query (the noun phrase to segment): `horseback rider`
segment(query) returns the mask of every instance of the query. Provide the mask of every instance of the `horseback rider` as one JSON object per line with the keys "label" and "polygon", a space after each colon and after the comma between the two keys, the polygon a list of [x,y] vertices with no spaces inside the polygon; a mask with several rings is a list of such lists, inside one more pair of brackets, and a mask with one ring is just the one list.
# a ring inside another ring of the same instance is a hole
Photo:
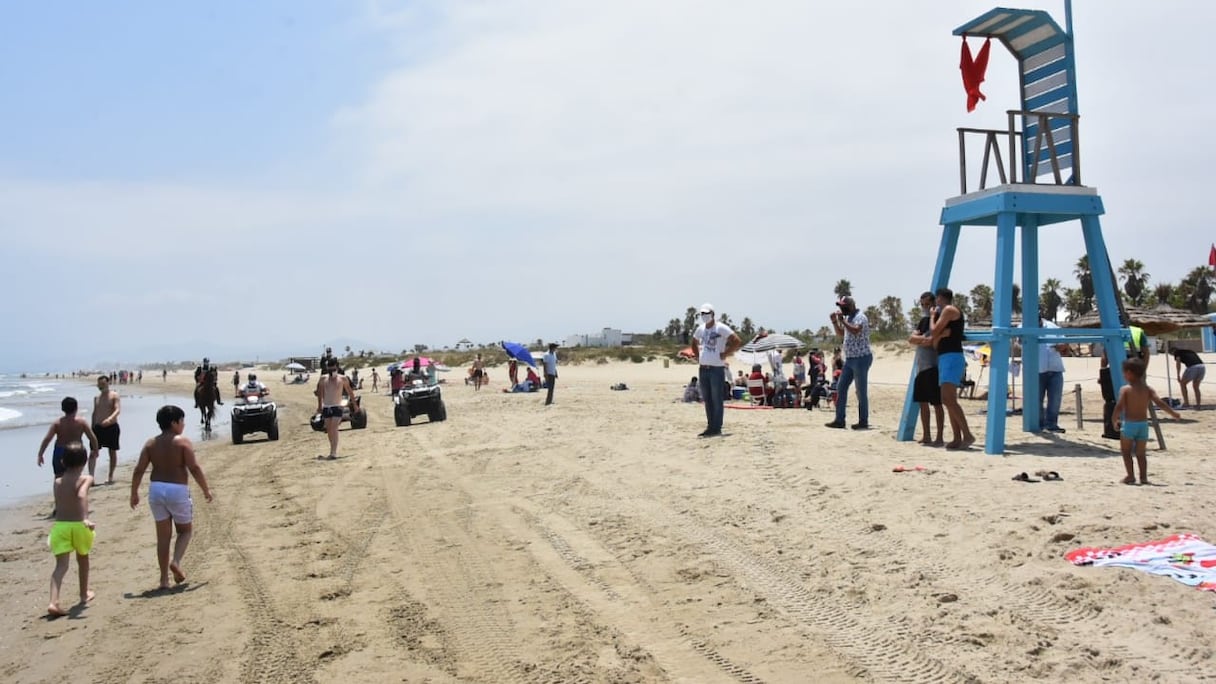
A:
{"label": "horseback rider", "polygon": [[210,386],[213,390],[216,401],[219,405],[223,405],[221,394],[218,388],[218,369],[210,364],[209,358],[205,357],[200,366],[196,367],[194,378],[196,383],[195,398],[196,396],[195,408],[199,408],[197,399],[198,395],[198,390],[204,386]]}

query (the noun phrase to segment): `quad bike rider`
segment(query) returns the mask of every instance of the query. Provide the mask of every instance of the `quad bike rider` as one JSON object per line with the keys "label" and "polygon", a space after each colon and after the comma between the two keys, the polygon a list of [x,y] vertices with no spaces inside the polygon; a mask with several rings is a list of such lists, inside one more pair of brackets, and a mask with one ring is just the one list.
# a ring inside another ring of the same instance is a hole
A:
{"label": "quad bike rider", "polygon": [[260,397],[268,395],[269,391],[265,384],[257,380],[256,374],[250,373],[247,379],[247,383],[240,389],[239,393],[240,399],[249,396],[255,396]]}
{"label": "quad bike rider", "polygon": [[256,374],[250,373],[246,385],[240,386],[232,413],[231,427],[232,431],[232,440],[234,444],[241,444],[247,434],[254,432],[265,432],[269,441],[276,441],[279,437],[277,418],[277,406],[268,398],[270,393],[267,387],[257,379]]}

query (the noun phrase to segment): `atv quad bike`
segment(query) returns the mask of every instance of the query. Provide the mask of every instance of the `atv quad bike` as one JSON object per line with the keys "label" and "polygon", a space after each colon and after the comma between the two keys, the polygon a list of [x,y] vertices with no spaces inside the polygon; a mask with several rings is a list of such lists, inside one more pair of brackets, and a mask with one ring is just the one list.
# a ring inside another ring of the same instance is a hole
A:
{"label": "atv quad bike", "polygon": [[[353,414],[350,406],[351,402],[348,398],[344,398],[341,403],[342,409],[342,422],[349,422],[351,429],[364,429],[367,425],[367,412],[361,408],[361,397],[355,396],[354,403],[355,408]],[[313,429],[319,432],[325,432],[325,423],[319,412],[310,418],[310,424]]]}
{"label": "atv quad bike", "polygon": [[408,426],[414,417],[426,414],[430,422],[440,422],[446,420],[446,408],[441,396],[441,387],[437,384],[429,384],[424,380],[418,378],[408,382],[394,397],[394,421],[397,426]]}
{"label": "atv quad bike", "polygon": [[276,404],[268,398],[268,392],[243,391],[234,404],[231,410],[231,432],[233,444],[241,444],[247,434],[257,432],[265,432],[269,441],[278,441],[279,435]]}

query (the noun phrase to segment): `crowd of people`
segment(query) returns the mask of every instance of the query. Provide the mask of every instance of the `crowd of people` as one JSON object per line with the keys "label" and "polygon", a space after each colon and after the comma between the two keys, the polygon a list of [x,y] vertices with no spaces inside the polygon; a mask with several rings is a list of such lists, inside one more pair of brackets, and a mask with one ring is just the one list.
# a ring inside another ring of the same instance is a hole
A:
{"label": "crowd of people", "polygon": [[[805,362],[800,352],[794,355],[792,377],[784,373],[784,352],[778,348],[768,352],[769,373],[758,363],[729,377],[729,358],[744,345],[735,332],[717,320],[711,304],[700,307],[700,323],[692,335],[692,349],[702,371],[685,386],[682,401],[705,403],[707,427],[700,437],[721,435],[724,400],[732,393],[750,396],[754,402],[775,407],[816,406],[826,397],[834,406],[834,419],[825,424],[827,428],[862,430],[869,429],[869,371],[873,361],[869,321],[850,295],[839,298],[829,320],[842,345],[834,353],[830,372],[817,349],[812,351]],[[966,318],[954,302],[954,293],[946,287],[919,296],[922,315],[908,343],[915,348],[915,372],[911,390],[914,402],[918,404],[923,445],[956,450],[970,449],[977,441],[960,400],[963,389],[976,384],[968,378],[964,345]],[[1041,343],[1038,352],[1038,389],[1042,431],[1053,435],[1067,432],[1059,423],[1064,381],[1063,356],[1069,347],[1059,343]],[[1201,407],[1201,383],[1207,373],[1201,357],[1191,349],[1181,348],[1171,351],[1184,408]],[[1104,354],[1099,380],[1104,398],[1104,436],[1128,443],[1127,430],[1116,427],[1119,420],[1135,422],[1118,403]],[[1145,378],[1150,353],[1148,339],[1143,330],[1132,325],[1127,350],[1132,361],[1145,365],[1143,371],[1133,365],[1128,371],[1127,382]],[[847,425],[850,389],[857,397],[857,422]],[[1144,447],[1136,434],[1130,438],[1131,451]],[[1040,318],[1041,328],[1058,328],[1053,322]],[[946,443],[943,430],[948,421],[952,439]],[[763,330],[752,342],[759,342],[765,335]]]}

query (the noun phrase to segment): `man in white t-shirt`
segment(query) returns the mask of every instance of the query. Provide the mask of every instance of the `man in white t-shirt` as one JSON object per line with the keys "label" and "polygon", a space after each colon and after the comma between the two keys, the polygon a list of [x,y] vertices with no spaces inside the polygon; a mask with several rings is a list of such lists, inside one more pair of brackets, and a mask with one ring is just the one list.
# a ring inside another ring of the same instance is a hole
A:
{"label": "man in white t-shirt", "polygon": [[[1063,345],[1041,344],[1039,351],[1039,390],[1042,421],[1041,426],[1044,431],[1063,434],[1065,430],[1058,425],[1059,411],[1062,403],[1064,366],[1060,352],[1067,347]],[[1045,329],[1057,329],[1058,325],[1041,318],[1041,327]]]}
{"label": "man in white t-shirt", "polygon": [[707,429],[698,435],[704,437],[721,436],[726,386],[726,360],[742,346],[741,338],[727,326],[717,321],[713,305],[706,302],[700,309],[700,325],[695,329],[691,343],[694,354],[698,357],[700,365],[699,381],[707,418]]}
{"label": "man in white t-shirt", "polygon": [[782,350],[776,349],[768,351],[768,359],[771,369],[774,387],[779,394],[788,384],[788,379],[783,370],[783,354]]}
{"label": "man in white t-shirt", "polygon": [[556,353],[558,346],[555,342],[548,345],[548,352],[542,357],[542,361],[544,368],[544,377],[547,390],[545,405],[551,405],[553,400],[555,385],[557,378],[557,366],[558,362]]}

